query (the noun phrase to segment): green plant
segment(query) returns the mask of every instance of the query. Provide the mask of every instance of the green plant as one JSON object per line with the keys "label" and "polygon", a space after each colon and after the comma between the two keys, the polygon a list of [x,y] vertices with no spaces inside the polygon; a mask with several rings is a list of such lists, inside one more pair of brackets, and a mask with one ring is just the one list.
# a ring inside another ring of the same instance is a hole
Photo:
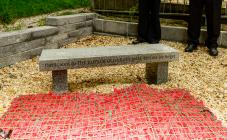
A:
{"label": "green plant", "polygon": [[45,24],[45,18],[41,18],[38,22],[38,26],[44,26]]}
{"label": "green plant", "polygon": [[0,0],[0,12],[1,10],[0,15],[0,22],[4,24],[8,24],[12,22],[14,18],[14,14],[13,13],[10,9],[11,9],[10,6],[10,0]]}
{"label": "green plant", "polygon": [[71,15],[75,14],[75,12],[67,11],[65,12],[64,12],[57,14],[58,16]]}
{"label": "green plant", "polygon": [[90,6],[92,4],[90,2],[92,1],[88,0],[80,0],[80,5],[83,7]]}
{"label": "green plant", "polygon": [[20,23],[15,26],[10,26],[4,25],[5,30],[3,31],[8,32],[12,31],[21,30],[23,28],[23,24],[21,23]]}
{"label": "green plant", "polygon": [[135,14],[138,10],[138,5],[134,6],[129,9],[129,16],[131,19],[132,22],[135,16]]}

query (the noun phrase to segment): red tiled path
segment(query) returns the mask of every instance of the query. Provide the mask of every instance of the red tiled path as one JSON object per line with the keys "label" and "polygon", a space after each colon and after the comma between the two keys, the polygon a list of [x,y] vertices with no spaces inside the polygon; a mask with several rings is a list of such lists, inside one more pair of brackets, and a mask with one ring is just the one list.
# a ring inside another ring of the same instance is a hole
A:
{"label": "red tiled path", "polygon": [[12,139],[38,139],[36,140],[53,139],[57,140],[64,139],[95,139],[99,140],[106,139],[142,139],[177,139],[181,140],[186,139],[227,139],[227,128],[222,127],[220,122],[216,120],[216,118],[209,110],[204,107],[203,103],[196,100],[186,91],[182,90],[161,91],[148,87],[145,85],[134,85],[124,89],[115,90],[112,94],[106,95],[100,95],[93,93],[89,94],[75,93],[69,93],[62,96],[57,96],[50,94],[27,95],[14,99],[10,108],[0,120],[0,128],[6,130],[13,129],[13,132],[11,136]]}

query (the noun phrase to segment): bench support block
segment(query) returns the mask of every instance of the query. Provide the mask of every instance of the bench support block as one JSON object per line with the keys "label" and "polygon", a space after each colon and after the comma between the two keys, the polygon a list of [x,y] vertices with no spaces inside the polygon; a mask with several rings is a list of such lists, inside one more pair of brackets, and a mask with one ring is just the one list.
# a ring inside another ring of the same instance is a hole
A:
{"label": "bench support block", "polygon": [[147,81],[147,83],[150,84],[159,84],[167,82],[168,78],[168,62],[162,62],[158,63],[147,63],[146,66],[146,76],[145,74]]}
{"label": "bench support block", "polygon": [[54,70],[56,71],[52,71],[53,88],[53,91],[56,93],[60,94],[68,91],[68,87],[67,74],[67,70]]}

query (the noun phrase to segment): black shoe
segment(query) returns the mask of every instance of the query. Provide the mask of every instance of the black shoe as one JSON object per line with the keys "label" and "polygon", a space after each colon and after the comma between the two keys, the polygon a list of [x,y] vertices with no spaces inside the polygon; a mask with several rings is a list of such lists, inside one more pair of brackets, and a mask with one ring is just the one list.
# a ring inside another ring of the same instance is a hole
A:
{"label": "black shoe", "polygon": [[194,52],[192,51],[197,49],[197,45],[193,44],[187,44],[189,45],[185,48],[185,52]]}
{"label": "black shoe", "polygon": [[218,52],[217,48],[210,48],[209,50],[209,54],[212,56],[218,56]]}
{"label": "black shoe", "polygon": [[146,42],[146,40],[144,39],[137,39],[133,41],[132,44],[137,44]]}

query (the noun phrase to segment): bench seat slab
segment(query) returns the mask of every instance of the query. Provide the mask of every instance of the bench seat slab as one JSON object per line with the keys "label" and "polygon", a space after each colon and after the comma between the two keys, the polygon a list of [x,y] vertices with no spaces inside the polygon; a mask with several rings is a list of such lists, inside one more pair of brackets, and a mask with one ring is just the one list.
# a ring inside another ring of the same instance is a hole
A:
{"label": "bench seat slab", "polygon": [[174,49],[163,44],[140,44],[138,45],[133,45],[111,46],[100,47],[82,48],[78,48],[56,49],[49,49],[43,50],[41,55],[39,59],[39,65],[40,71],[52,71],[53,83],[53,91],[57,93],[63,93],[68,91],[67,74],[67,69],[73,69],[97,67],[118,65],[131,64],[137,64],[146,63],[146,74],[145,74],[148,84],[159,84],[167,82],[168,78],[168,63],[179,59],[179,55],[178,51]]}

